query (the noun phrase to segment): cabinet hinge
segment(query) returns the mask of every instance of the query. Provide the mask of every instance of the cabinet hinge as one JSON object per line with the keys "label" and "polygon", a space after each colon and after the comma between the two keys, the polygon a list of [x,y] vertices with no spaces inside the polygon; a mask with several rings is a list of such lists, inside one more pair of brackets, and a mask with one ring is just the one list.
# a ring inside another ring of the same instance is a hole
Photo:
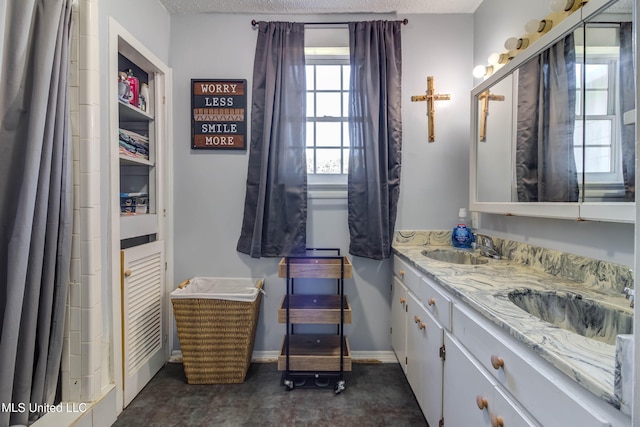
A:
{"label": "cabinet hinge", "polygon": [[441,418],[439,421],[439,427],[444,427],[444,418]]}
{"label": "cabinet hinge", "polygon": [[439,355],[443,362],[444,361],[446,360],[446,349],[444,345],[442,345],[439,350]]}
{"label": "cabinet hinge", "polygon": [[168,339],[168,335],[166,333],[164,336],[164,343],[167,343]]}
{"label": "cabinet hinge", "polygon": [[394,333],[392,332],[392,328],[390,328],[390,334]]}
{"label": "cabinet hinge", "polygon": [[166,98],[164,95],[163,98],[162,103],[165,104],[166,104]]}
{"label": "cabinet hinge", "polygon": [[409,364],[408,363],[408,357],[405,357],[405,365]]}
{"label": "cabinet hinge", "polygon": [[168,268],[168,264],[166,261],[165,263],[165,270],[166,272]]}

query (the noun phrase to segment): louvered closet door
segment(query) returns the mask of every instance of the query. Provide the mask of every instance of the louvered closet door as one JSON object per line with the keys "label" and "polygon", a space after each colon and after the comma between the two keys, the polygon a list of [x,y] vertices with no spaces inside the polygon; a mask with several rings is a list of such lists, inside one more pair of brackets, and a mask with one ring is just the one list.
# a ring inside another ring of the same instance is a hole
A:
{"label": "louvered closet door", "polygon": [[166,302],[164,300],[164,241],[157,241],[120,251],[122,274],[121,278],[122,300],[124,404],[125,408],[165,363],[164,316]]}

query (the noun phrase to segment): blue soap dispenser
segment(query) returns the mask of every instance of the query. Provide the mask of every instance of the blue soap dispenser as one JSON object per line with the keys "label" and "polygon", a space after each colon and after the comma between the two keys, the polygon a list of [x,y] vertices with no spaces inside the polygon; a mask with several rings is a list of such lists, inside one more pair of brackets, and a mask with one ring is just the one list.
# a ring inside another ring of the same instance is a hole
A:
{"label": "blue soap dispenser", "polygon": [[458,224],[454,228],[452,232],[452,243],[454,247],[461,248],[471,248],[474,241],[474,237],[471,228],[467,224],[467,212],[466,208],[460,208],[459,213]]}

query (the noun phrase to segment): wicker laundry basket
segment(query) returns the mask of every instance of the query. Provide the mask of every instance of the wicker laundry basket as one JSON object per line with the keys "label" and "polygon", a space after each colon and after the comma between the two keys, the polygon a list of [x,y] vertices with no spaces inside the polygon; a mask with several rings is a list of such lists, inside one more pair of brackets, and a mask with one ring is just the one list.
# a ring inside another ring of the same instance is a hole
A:
{"label": "wicker laundry basket", "polygon": [[204,384],[243,383],[251,361],[262,295],[263,279],[207,278],[196,277],[182,283],[171,293],[171,297],[183,359],[184,370],[189,384]]}

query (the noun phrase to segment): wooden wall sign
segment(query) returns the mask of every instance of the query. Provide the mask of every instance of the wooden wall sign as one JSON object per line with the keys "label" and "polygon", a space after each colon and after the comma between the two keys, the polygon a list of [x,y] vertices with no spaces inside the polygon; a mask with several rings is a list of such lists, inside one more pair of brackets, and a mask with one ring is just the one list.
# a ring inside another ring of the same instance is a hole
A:
{"label": "wooden wall sign", "polygon": [[246,149],[246,135],[247,131],[246,120],[247,111],[246,106],[246,80],[204,79],[191,79],[192,105],[192,149]]}

